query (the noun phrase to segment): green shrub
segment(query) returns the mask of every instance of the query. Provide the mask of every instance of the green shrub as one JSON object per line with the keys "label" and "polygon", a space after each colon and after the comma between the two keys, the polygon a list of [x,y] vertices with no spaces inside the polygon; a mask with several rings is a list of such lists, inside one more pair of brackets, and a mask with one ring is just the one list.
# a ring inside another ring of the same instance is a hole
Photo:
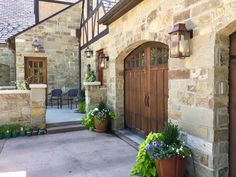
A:
{"label": "green shrub", "polygon": [[85,100],[85,89],[81,89],[83,90],[80,90],[79,99],[80,102],[84,102]]}
{"label": "green shrub", "polygon": [[22,126],[25,130],[26,126],[18,124],[14,124],[10,125],[6,124],[7,125],[1,125],[0,127],[0,131],[1,133],[5,133],[6,131],[13,132],[14,131],[19,132]]}
{"label": "green shrub", "polygon": [[139,149],[138,155],[137,155],[135,164],[131,170],[131,175],[139,175],[145,177],[156,177],[157,173],[155,166],[155,161],[152,159],[150,157],[147,153],[146,150],[146,146],[154,140],[162,139],[162,135],[159,133],[155,133],[151,132],[149,134],[144,142],[140,144]]}
{"label": "green shrub", "polygon": [[174,123],[168,122],[166,122],[163,130],[162,133],[164,139],[163,140],[165,144],[169,145],[173,144],[177,144],[177,146],[180,142],[179,135],[179,131],[178,126],[173,124]]}
{"label": "green shrub", "polygon": [[86,113],[86,105],[85,101],[84,101],[80,103],[79,108],[79,112],[82,113]]}

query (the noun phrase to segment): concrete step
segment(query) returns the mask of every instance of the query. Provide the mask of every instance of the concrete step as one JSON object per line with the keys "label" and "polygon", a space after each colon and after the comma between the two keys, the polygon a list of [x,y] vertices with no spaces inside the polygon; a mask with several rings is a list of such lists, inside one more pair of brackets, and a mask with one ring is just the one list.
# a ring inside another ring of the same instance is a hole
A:
{"label": "concrete step", "polygon": [[122,129],[124,130],[119,130],[114,132],[116,136],[117,136],[121,139],[126,142],[137,150],[139,149],[139,145],[144,141],[145,141],[144,137],[142,137],[139,135],[127,129]]}
{"label": "concrete step", "polygon": [[78,131],[87,129],[86,127],[80,124],[76,124],[72,125],[69,125],[59,126],[47,128],[47,134],[63,133],[68,132],[74,131]]}
{"label": "concrete step", "polygon": [[82,120],[78,121],[72,121],[64,122],[50,123],[47,124],[47,128],[58,127],[64,126],[71,125],[81,124]]}

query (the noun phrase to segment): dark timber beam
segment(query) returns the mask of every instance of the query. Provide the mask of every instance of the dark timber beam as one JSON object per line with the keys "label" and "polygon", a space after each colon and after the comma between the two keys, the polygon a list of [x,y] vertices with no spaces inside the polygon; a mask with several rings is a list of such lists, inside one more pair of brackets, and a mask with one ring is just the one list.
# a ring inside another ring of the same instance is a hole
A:
{"label": "dark timber beam", "polygon": [[137,5],[143,1],[144,0],[120,0],[120,2],[119,2],[107,13],[100,19],[98,21],[99,24],[109,25],[110,24],[122,16]]}
{"label": "dark timber beam", "polygon": [[34,0],[34,6],[35,20],[36,25],[39,21],[39,0]]}
{"label": "dark timber beam", "polygon": [[57,3],[61,4],[70,5],[75,4],[71,2],[60,1],[56,0],[38,0],[41,1],[52,3]]}

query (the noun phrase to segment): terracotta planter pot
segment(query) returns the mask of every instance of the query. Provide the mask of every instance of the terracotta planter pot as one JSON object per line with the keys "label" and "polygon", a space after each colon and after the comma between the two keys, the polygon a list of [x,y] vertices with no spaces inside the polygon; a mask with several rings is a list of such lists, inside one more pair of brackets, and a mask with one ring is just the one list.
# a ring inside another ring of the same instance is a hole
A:
{"label": "terracotta planter pot", "polygon": [[105,132],[109,129],[108,128],[109,119],[104,119],[106,120],[102,121],[97,120],[96,115],[94,118],[95,131],[98,132]]}
{"label": "terracotta planter pot", "polygon": [[156,168],[158,173],[158,177],[184,177],[185,165],[185,159],[179,156],[174,156],[168,159],[158,160],[155,161]]}

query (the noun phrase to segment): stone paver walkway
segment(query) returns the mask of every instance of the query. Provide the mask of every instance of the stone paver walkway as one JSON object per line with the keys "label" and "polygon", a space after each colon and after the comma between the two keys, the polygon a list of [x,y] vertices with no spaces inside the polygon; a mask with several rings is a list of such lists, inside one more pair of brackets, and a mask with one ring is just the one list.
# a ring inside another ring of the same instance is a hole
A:
{"label": "stone paver walkway", "polygon": [[8,177],[8,173],[15,177],[129,177],[131,167],[135,161],[135,158],[137,151],[126,143],[115,136],[110,134],[100,134],[84,130],[86,131],[82,131],[58,134],[19,138],[7,140],[0,140],[0,149],[2,144],[4,146],[0,151],[0,177]]}

